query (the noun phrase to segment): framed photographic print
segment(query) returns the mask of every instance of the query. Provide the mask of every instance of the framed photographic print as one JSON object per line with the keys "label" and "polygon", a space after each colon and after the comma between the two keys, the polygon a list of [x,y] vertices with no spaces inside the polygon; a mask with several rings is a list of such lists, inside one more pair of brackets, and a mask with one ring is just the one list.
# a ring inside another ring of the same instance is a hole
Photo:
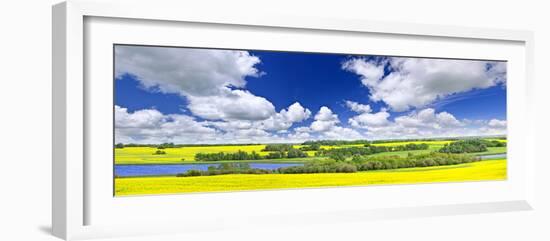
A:
{"label": "framed photographic print", "polygon": [[175,232],[193,232],[243,226],[285,225],[344,221],[521,210],[531,210],[535,159],[531,151],[533,140],[529,116],[532,40],[531,32],[331,19],[308,19],[263,15],[252,18],[233,16],[211,16],[200,10],[182,7],[182,3],[163,4],[154,14],[149,11],[153,3],[137,3],[124,7],[85,1],[70,1],[53,7],[54,74],[53,225],[55,235],[67,239]]}
{"label": "framed photographic print", "polygon": [[115,196],[149,194],[211,192],[292,188],[498,180],[506,180],[506,60],[448,59],[346,54],[217,49],[114,44],[114,55],[114,176]]}

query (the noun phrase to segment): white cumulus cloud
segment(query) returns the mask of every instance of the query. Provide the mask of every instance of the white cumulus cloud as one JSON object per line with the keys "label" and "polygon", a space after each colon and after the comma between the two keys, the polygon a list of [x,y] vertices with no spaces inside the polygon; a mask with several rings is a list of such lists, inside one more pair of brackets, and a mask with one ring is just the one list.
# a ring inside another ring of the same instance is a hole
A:
{"label": "white cumulus cloud", "polygon": [[294,130],[299,133],[303,133],[314,132],[318,133],[318,139],[341,139],[343,140],[360,139],[364,138],[359,132],[351,128],[339,126],[340,121],[337,115],[333,113],[331,109],[323,105],[315,116],[314,120],[309,127],[301,127],[300,129]]}
{"label": "white cumulus cloud", "polygon": [[143,109],[128,113],[128,109],[119,106],[115,106],[115,142],[132,143],[161,143],[166,142],[189,143],[199,143],[210,142],[216,138],[217,132],[214,128],[211,128],[204,124],[197,121],[193,117],[177,114],[165,115],[157,110],[151,109]]}
{"label": "white cumulus cloud", "polygon": [[295,102],[295,103],[291,105],[286,109],[284,109],[269,118],[258,123],[262,129],[269,130],[282,131],[286,130],[291,127],[294,123],[298,123],[310,118],[312,112],[308,109],[303,107],[299,102]]}
{"label": "white cumulus cloud", "polygon": [[220,50],[180,48],[134,46],[115,46],[115,74],[117,78],[127,74],[134,76],[145,89],[166,93],[178,94],[187,98],[189,102],[187,107],[197,116],[207,119],[231,119],[254,120],[266,119],[276,112],[271,102],[262,97],[254,95],[248,91],[234,88],[244,88],[247,82],[245,77],[259,77],[262,73],[255,66],[262,62],[259,58],[250,54],[246,51]]}
{"label": "white cumulus cloud", "polygon": [[345,102],[347,107],[351,110],[358,113],[370,113],[372,110],[370,106],[370,105],[361,104],[357,102],[351,101],[349,101],[349,100]]}
{"label": "white cumulus cloud", "polygon": [[506,134],[507,128],[507,122],[506,120],[492,119],[488,121],[480,128],[480,132],[481,131],[489,135],[499,135]]}
{"label": "white cumulus cloud", "polygon": [[209,124],[217,127],[225,131],[231,131],[239,129],[245,129],[250,128],[263,130],[268,131],[276,131],[283,132],[288,130],[293,124],[301,122],[307,119],[311,116],[311,111],[308,109],[303,107],[298,101],[293,104],[286,109],[282,109],[279,113],[271,114],[266,120],[238,120],[232,119],[221,121],[214,121],[208,122]]}
{"label": "white cumulus cloud", "polygon": [[488,126],[494,128],[506,128],[507,124],[507,121],[505,120],[492,119],[488,122]]}
{"label": "white cumulus cloud", "polygon": [[485,61],[414,58],[386,57],[388,58],[353,58],[346,61],[341,65],[343,69],[359,75],[362,84],[370,90],[370,99],[374,101],[383,101],[394,111],[404,111],[414,108],[421,108],[446,97],[454,94],[467,92],[474,89],[484,89],[506,82],[506,63]]}
{"label": "white cumulus cloud", "polygon": [[[432,108],[427,108],[417,111],[413,111],[406,115],[398,116],[390,120],[390,114],[384,111],[373,113],[365,113],[352,117],[348,121],[351,126],[365,130],[365,134],[368,138],[375,139],[397,139],[416,138],[439,137],[472,136],[495,135],[502,135],[506,134],[506,121],[494,119],[489,121],[483,120],[459,120],[453,114],[446,112],[437,112]],[[380,118],[375,118],[377,114]]]}
{"label": "white cumulus cloud", "polygon": [[275,106],[265,98],[256,96],[245,90],[233,90],[225,89],[217,96],[188,96],[189,103],[188,107],[191,112],[195,115],[205,119],[216,120],[264,120],[275,114]]}
{"label": "white cumulus cloud", "polygon": [[322,106],[314,118],[315,121],[311,124],[310,128],[314,131],[318,132],[322,132],[330,130],[333,127],[340,122],[337,115],[332,112],[332,110],[325,106]]}
{"label": "white cumulus cloud", "polygon": [[164,93],[172,93],[197,96],[207,96],[216,95],[227,86],[242,87],[246,85],[245,76],[260,76],[260,71],[253,66],[261,62],[259,58],[251,55],[246,51],[220,50],[180,48],[137,46],[115,46],[115,75],[119,77],[125,74],[134,75],[145,88],[155,88]]}

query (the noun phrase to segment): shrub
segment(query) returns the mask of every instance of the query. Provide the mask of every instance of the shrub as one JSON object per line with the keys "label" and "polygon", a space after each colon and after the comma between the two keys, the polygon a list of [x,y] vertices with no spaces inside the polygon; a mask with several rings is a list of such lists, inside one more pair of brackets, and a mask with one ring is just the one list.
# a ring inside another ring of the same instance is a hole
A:
{"label": "shrub", "polygon": [[157,151],[152,154],[155,155],[162,155],[166,154],[166,152],[162,150],[157,150]]}
{"label": "shrub", "polygon": [[266,174],[273,173],[271,170],[257,169],[250,168],[250,165],[247,163],[223,163],[217,166],[208,166],[208,170],[204,171],[196,170],[188,170],[187,172],[178,174],[175,176],[180,177],[203,176],[219,175],[232,174]]}
{"label": "shrub", "polygon": [[346,157],[344,153],[338,152],[333,152],[335,153],[331,153],[329,157],[334,160],[337,161],[345,161]]}
{"label": "shrub", "polygon": [[[456,141],[449,144],[445,144],[439,151],[439,152],[446,153],[464,153],[483,152],[487,151],[487,144],[491,142],[489,142],[484,140],[476,139],[469,139],[471,140],[466,140]],[[488,144],[491,145],[495,145],[493,142],[492,144]]]}
{"label": "shrub", "polygon": [[287,153],[287,158],[301,158],[309,156],[304,152],[298,149],[292,148],[290,148]]}
{"label": "shrub", "polygon": [[265,156],[266,159],[276,159],[285,158],[286,156],[284,152],[282,151],[278,151],[274,152],[270,152],[268,155]]}
{"label": "shrub", "polygon": [[488,147],[506,147],[506,142],[502,142],[495,140],[491,140],[493,141],[485,141],[484,145],[485,144]]}
{"label": "shrub", "polygon": [[292,147],[293,149],[292,144],[269,144],[265,146],[265,148],[261,151],[281,151],[285,152],[290,150]]}
{"label": "shrub", "polygon": [[348,173],[358,172],[357,171],[357,167],[355,165],[351,164],[344,164],[337,167],[337,172]]}
{"label": "shrub", "polygon": [[170,148],[174,148],[177,146],[173,143],[163,143],[157,146],[159,147],[156,148],[161,149]]}
{"label": "shrub", "polygon": [[197,176],[201,176],[202,174],[203,173],[199,170],[189,170],[185,173],[179,174],[176,175],[179,177],[184,177]]}

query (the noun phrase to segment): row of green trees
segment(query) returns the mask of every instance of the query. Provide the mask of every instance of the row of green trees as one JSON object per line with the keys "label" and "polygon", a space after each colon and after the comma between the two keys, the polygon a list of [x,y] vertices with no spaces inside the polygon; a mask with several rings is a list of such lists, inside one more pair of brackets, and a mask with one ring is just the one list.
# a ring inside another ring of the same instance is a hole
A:
{"label": "row of green trees", "polygon": [[462,154],[453,154],[433,152],[431,153],[416,155],[410,155],[406,157],[394,156],[380,156],[376,157],[360,156],[355,156],[350,160],[341,161],[335,160],[323,160],[308,162],[301,166],[296,166],[284,167],[273,170],[250,168],[249,163],[223,163],[218,166],[210,166],[207,171],[192,170],[176,175],[180,177],[201,176],[232,174],[270,174],[274,173],[283,174],[325,173],[352,173],[362,171],[383,170],[392,169],[435,166],[454,165],[479,161],[479,158]]}
{"label": "row of green trees", "polygon": [[327,160],[306,163],[302,166],[294,166],[281,168],[277,169],[277,173],[287,174],[310,173],[348,173],[362,171],[379,170],[405,168],[449,165],[453,165],[478,161],[480,160],[479,158],[460,154],[448,154],[433,152],[431,153],[405,157],[395,156],[381,156],[375,157],[355,156],[349,161]]}
{"label": "row of green trees", "polygon": [[320,150],[315,153],[316,156],[322,156],[329,157],[335,160],[340,161],[344,160],[349,157],[356,155],[362,156],[365,155],[369,155],[388,151],[388,148],[384,146],[373,146],[369,145],[362,147],[346,147],[340,148],[324,149]]}
{"label": "row of green trees", "polygon": [[268,145],[261,151],[268,151],[269,153],[263,157],[254,151],[250,153],[240,150],[234,153],[221,152],[215,153],[197,153],[194,160],[201,161],[241,160],[281,159],[284,158],[303,158],[308,157],[307,150],[318,150],[315,154],[317,156],[329,157],[334,160],[341,161],[353,156],[361,156],[370,155],[383,152],[403,151],[412,150],[425,150],[430,147],[426,144],[411,144],[396,146],[377,146],[366,144],[362,147],[349,147],[326,149],[319,148],[321,147],[316,144],[309,145],[310,148],[304,148],[296,149],[290,144],[272,144]]}
{"label": "row of green trees", "polygon": [[[393,139],[371,140],[373,141],[365,140],[315,140],[303,142],[302,145],[310,145],[314,144],[334,146],[341,145],[346,145],[367,144],[388,143],[397,142],[401,142],[422,141],[426,141],[449,140],[460,140],[460,138],[427,138],[423,139],[416,138],[412,139]],[[501,137],[501,139],[506,139],[505,137]]]}
{"label": "row of green trees", "polygon": [[276,151],[280,151],[284,152],[288,151],[293,148],[293,145],[291,144],[267,144],[262,151],[271,152]]}
{"label": "row of green trees", "polygon": [[495,140],[487,141],[489,140],[480,140],[483,141],[486,146],[489,147],[506,147],[507,143],[505,142],[503,142]]}
{"label": "row of green trees", "polygon": [[446,144],[438,151],[444,153],[467,153],[484,152],[488,150],[487,147],[505,147],[506,143],[495,140],[489,141],[490,140],[474,139],[470,139],[468,140],[462,140],[453,142],[449,144]]}
{"label": "row of green trees", "polygon": [[307,153],[295,148],[291,148],[286,151],[279,151],[271,152],[263,158],[261,155],[254,151],[250,153],[240,150],[236,152],[232,153],[223,152],[213,153],[199,153],[195,154],[195,161],[211,161],[234,160],[253,160],[270,159],[293,158],[301,158],[308,157]]}
{"label": "row of green trees", "polygon": [[178,177],[207,176],[217,175],[234,174],[266,174],[273,173],[273,171],[264,169],[251,168],[248,163],[223,163],[217,166],[209,166],[206,171],[196,170],[189,170],[184,173],[177,174]]}
{"label": "row of green trees", "polygon": [[196,153],[195,156],[195,160],[198,161],[212,161],[233,160],[259,160],[263,158],[257,153],[258,152],[253,151],[250,153],[243,151],[239,150],[239,151],[232,153],[223,152],[215,153]]}
{"label": "row of green trees", "polygon": [[406,142],[410,142],[427,141],[425,142],[432,141],[451,140],[455,141],[456,140],[460,140],[460,138],[454,138],[448,137],[450,138],[419,138],[399,139],[385,139],[375,140],[371,141],[372,144],[385,143],[393,143]]}
{"label": "row of green trees", "polygon": [[313,141],[307,141],[301,144],[304,145],[316,145],[314,144],[321,145],[331,146],[344,145],[349,145],[366,144],[370,144],[371,142],[367,140],[317,140]]}
{"label": "row of green trees", "polygon": [[290,148],[287,152],[283,151],[277,151],[268,153],[265,157],[265,159],[272,159],[291,158],[301,158],[308,157],[308,154],[300,149]]}
{"label": "row of green trees", "polygon": [[377,146],[366,144],[362,147],[349,147],[326,149],[328,150],[322,149],[316,152],[316,156],[327,156],[333,159],[338,161],[342,161],[346,159],[353,156],[362,156],[385,152],[403,151],[422,150],[427,150],[429,147],[429,145],[424,143],[418,144],[410,143],[410,144],[395,146]]}
{"label": "row of green trees", "polygon": [[414,143],[411,143],[404,145],[390,146],[388,147],[389,151],[402,151],[419,150],[427,150],[429,147],[429,145],[425,143],[416,144]]}

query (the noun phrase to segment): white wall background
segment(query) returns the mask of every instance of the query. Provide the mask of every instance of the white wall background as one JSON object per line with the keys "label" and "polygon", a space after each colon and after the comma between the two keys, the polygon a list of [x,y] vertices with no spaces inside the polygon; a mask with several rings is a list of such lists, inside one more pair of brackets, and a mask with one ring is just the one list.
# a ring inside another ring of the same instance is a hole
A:
{"label": "white wall background", "polygon": [[[426,0],[371,1],[349,0],[327,1],[253,1],[237,0],[213,2],[194,0],[193,5],[212,7],[212,14],[231,11],[241,14],[259,10],[301,16],[321,16],[375,20],[531,30],[535,32],[535,69],[537,96],[536,110],[538,147],[537,198],[535,211],[527,212],[456,216],[327,225],[303,225],[298,227],[273,230],[248,230],[244,227],[239,230],[228,230],[222,233],[214,233],[158,237],[125,238],[116,240],[272,240],[484,240],[550,240],[548,229],[550,221],[550,177],[545,170],[550,170],[550,163],[541,155],[547,142],[546,136],[550,135],[549,118],[550,85],[546,73],[550,65],[550,16],[545,1],[528,0],[509,2],[498,0],[479,1],[473,0],[448,1]],[[0,240],[58,240],[50,235],[51,203],[51,39],[51,5],[59,2],[50,0],[22,0],[3,3],[0,9],[0,146],[0,232]]]}

